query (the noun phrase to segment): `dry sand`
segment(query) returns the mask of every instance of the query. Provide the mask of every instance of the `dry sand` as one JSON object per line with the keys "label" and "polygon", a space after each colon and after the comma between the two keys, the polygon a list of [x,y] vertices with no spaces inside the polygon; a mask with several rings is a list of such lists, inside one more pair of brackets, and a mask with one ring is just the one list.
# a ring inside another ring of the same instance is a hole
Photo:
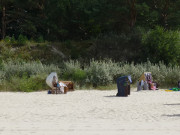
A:
{"label": "dry sand", "polygon": [[106,91],[88,90],[79,90],[72,92],[70,92],[64,95],[48,95],[47,92],[20,93],[6,92],[0,92],[0,135],[180,135],[180,92],[166,92],[161,90],[155,91],[139,91],[141,92],[131,91],[131,96],[125,97],[115,97],[117,91],[115,90]]}

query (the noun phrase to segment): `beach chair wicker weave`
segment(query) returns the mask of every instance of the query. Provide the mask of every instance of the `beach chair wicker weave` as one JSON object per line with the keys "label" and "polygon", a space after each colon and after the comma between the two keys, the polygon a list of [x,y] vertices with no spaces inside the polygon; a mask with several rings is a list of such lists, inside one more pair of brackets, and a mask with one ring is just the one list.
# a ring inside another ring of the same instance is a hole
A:
{"label": "beach chair wicker weave", "polygon": [[131,78],[130,76],[124,76],[122,77],[121,77],[117,79],[117,83],[118,93],[117,92],[116,96],[126,96],[130,95],[130,83],[132,83]]}

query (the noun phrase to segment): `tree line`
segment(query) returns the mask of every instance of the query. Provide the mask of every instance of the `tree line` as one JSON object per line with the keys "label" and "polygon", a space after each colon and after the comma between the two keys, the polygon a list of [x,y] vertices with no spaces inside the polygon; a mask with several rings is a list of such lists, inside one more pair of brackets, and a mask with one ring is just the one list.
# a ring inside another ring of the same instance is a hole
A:
{"label": "tree line", "polygon": [[96,37],[101,34],[112,32],[118,33],[118,34],[123,32],[127,33],[135,27],[139,26],[148,29],[154,28],[157,25],[161,26],[166,29],[179,29],[180,21],[180,0],[110,0],[112,1],[106,0],[25,0],[0,0],[0,36],[2,40],[7,36],[18,38],[17,37],[21,34],[34,39],[42,36],[45,40],[54,41],[61,41],[69,39],[80,40],[91,39],[92,37]]}
{"label": "tree line", "polygon": [[[50,41],[51,43],[58,42],[68,58],[73,59],[104,59],[109,58],[116,61],[124,61],[140,63],[149,60],[154,63],[158,63],[160,61],[164,61],[165,64],[180,64],[180,34],[179,30],[180,26],[180,0],[25,0],[0,0],[0,39],[4,39],[6,41],[13,47],[25,45],[27,40],[34,41]],[[0,50],[2,51],[3,46],[0,46]],[[45,52],[42,49],[41,52]]]}

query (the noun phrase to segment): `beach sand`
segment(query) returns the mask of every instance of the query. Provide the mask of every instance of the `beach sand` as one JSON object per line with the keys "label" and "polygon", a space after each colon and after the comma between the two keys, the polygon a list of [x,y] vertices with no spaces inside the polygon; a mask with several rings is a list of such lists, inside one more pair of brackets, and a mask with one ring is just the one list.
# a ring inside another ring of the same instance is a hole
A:
{"label": "beach sand", "polygon": [[98,90],[78,90],[65,94],[47,94],[47,91],[41,92],[24,93],[16,92],[0,92],[0,135],[180,135],[180,92],[166,92],[162,90],[153,91],[149,90],[138,91],[132,90],[130,96],[126,97],[116,97],[117,90],[102,91]]}

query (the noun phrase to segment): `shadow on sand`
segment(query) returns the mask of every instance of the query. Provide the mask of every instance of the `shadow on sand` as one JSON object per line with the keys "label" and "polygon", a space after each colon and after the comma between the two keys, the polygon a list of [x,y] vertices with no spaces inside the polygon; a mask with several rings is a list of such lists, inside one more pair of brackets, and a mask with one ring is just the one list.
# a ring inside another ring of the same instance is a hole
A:
{"label": "shadow on sand", "polygon": [[117,98],[122,97],[120,98],[125,97],[129,97],[127,96],[118,96],[114,95],[110,95],[108,96],[103,96],[105,97],[112,98],[116,97]]}
{"label": "shadow on sand", "polygon": [[180,117],[180,114],[175,114],[171,115],[163,115],[161,116],[172,117]]}
{"label": "shadow on sand", "polygon": [[180,103],[174,103],[172,104],[163,104],[166,105],[180,105]]}

